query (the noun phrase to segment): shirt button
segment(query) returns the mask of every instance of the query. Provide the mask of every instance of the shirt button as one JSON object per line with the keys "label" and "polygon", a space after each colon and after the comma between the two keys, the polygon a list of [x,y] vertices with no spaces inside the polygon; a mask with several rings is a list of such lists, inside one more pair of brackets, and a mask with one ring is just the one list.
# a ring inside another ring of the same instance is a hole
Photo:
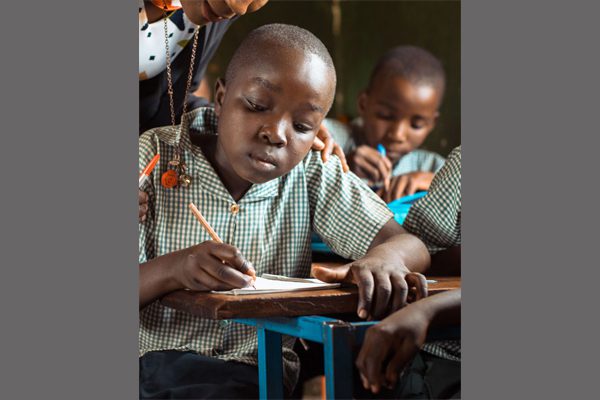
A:
{"label": "shirt button", "polygon": [[240,208],[239,205],[235,204],[233,204],[232,206],[231,204],[230,210],[233,215],[235,215],[239,212]]}

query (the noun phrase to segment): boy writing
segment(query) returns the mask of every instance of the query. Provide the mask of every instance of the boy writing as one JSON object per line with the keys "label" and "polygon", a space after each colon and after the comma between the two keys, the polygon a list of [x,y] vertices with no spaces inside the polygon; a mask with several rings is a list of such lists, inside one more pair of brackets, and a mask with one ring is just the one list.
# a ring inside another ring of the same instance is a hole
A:
{"label": "boy writing", "polygon": [[[362,318],[375,318],[405,305],[410,285],[422,297],[426,292],[426,280],[419,273],[429,265],[429,255],[424,245],[395,222],[392,214],[381,200],[353,174],[345,174],[337,156],[325,164],[318,153],[309,152],[321,122],[332,104],[336,77],[331,57],[322,43],[308,31],[290,25],[272,24],[253,30],[236,51],[226,71],[225,79],[217,81],[214,108],[200,108],[187,114],[180,135],[171,127],[153,129],[140,136],[139,165],[144,166],[158,152],[161,156],[148,189],[148,210],[146,222],[140,225],[140,338],[140,397],[145,398],[220,397],[239,398],[257,396],[257,338],[254,328],[224,321],[207,320],[164,307],[157,299],[176,289],[219,290],[249,286],[253,274],[269,273],[309,277],[311,260],[310,235],[313,229],[339,254],[356,261],[335,270],[318,270],[314,274],[335,274],[335,279],[355,282],[359,287],[358,315]],[[179,148],[191,179],[191,186],[168,189],[162,187],[160,178]],[[298,362],[290,339],[283,342],[285,385],[290,392],[297,378]],[[225,243],[214,242],[195,220],[186,207],[193,201]]]}
{"label": "boy writing", "polygon": [[436,153],[418,149],[433,129],[439,114],[438,110],[442,100],[445,88],[445,75],[439,60],[422,48],[411,46],[399,46],[388,51],[380,58],[372,72],[367,88],[361,92],[358,98],[358,111],[361,116],[348,127],[332,120],[326,120],[327,126],[334,138],[342,147],[347,156],[350,169],[370,184],[382,186],[377,192],[388,203],[397,198],[415,193],[420,190],[427,190],[435,173],[443,166],[444,158]]}

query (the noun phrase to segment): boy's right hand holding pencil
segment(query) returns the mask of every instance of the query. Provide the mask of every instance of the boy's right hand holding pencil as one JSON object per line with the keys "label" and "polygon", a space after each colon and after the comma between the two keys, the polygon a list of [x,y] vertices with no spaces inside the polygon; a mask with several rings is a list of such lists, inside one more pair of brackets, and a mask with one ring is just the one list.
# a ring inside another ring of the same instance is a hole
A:
{"label": "boy's right hand holding pencil", "polygon": [[231,245],[210,240],[174,253],[176,258],[173,263],[173,277],[181,287],[199,291],[212,290],[227,290],[246,287],[252,284],[255,273],[254,268],[250,262],[244,258],[239,249]]}
{"label": "boy's right hand holding pencil", "polygon": [[139,308],[143,308],[158,298],[170,292],[181,289],[189,289],[198,291],[217,290],[228,290],[252,286],[256,278],[256,273],[252,264],[243,256],[238,248],[223,242],[194,205],[190,203],[190,209],[213,240],[209,240],[193,246],[161,256],[140,265]]}

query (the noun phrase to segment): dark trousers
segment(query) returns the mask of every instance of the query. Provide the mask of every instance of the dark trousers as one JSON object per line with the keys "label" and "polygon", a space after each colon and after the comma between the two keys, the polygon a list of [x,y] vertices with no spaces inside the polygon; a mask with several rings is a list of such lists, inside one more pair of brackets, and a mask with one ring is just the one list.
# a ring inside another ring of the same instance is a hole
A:
{"label": "dark trousers", "polygon": [[415,357],[398,382],[395,388],[391,390],[385,388],[376,395],[374,395],[362,388],[360,378],[357,374],[354,378],[356,398],[372,398],[413,399],[460,399],[461,374],[460,371],[461,363],[437,357],[421,350]]}
{"label": "dark trousers", "polygon": [[225,361],[196,354],[192,352],[170,351],[157,351],[147,353],[139,359],[139,387],[140,399],[251,399],[258,398],[259,393],[258,384],[258,371],[257,367],[241,363]]}
{"label": "dark trousers", "polygon": [[[395,388],[391,390],[384,388],[377,394],[373,394],[362,387],[361,381],[358,370],[354,367],[353,380],[354,384],[353,391],[355,399],[460,399],[461,375],[461,363],[437,357],[423,351],[419,351],[398,382]],[[295,391],[292,395],[292,399],[302,399],[302,388],[305,381],[323,373],[323,349],[322,345],[310,342],[310,347],[306,350],[297,342],[294,350],[299,355],[301,362],[300,379]],[[354,360],[360,347],[355,348]]]}

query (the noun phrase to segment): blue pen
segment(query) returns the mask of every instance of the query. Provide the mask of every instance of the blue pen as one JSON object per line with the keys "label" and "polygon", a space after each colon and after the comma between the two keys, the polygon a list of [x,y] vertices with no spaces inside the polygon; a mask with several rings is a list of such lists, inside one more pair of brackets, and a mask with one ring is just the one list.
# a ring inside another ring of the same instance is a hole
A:
{"label": "blue pen", "polygon": [[[376,150],[384,157],[386,157],[386,150],[384,146],[380,143],[378,145],[377,143]],[[371,186],[372,191],[373,190],[376,191],[380,189],[384,186],[384,183],[382,182],[378,182]]]}

